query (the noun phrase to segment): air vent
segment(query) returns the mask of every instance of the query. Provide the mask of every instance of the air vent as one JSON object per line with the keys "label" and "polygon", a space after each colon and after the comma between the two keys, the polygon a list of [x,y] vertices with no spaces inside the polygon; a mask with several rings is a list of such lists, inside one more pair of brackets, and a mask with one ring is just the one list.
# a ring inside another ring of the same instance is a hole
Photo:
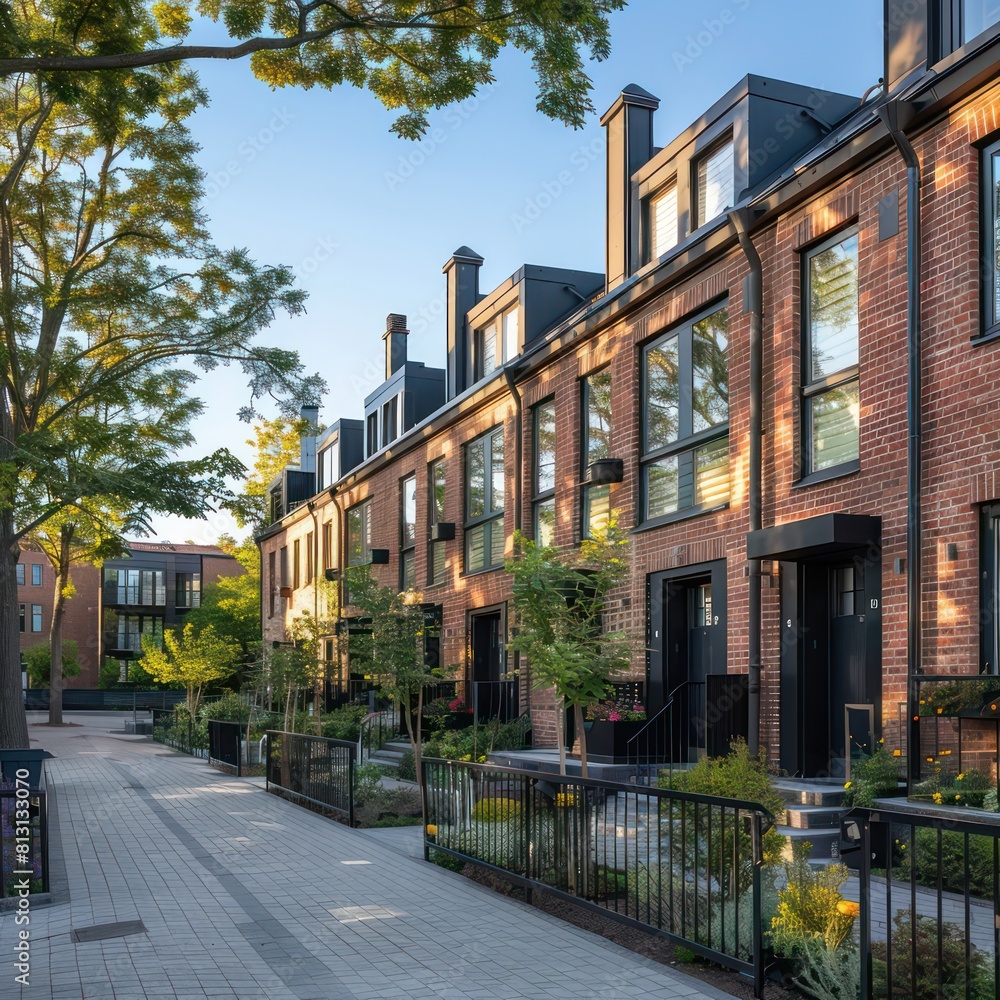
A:
{"label": "air vent", "polygon": [[615,484],[623,482],[623,459],[612,458],[595,461],[589,465],[585,482],[589,485]]}
{"label": "air vent", "polygon": [[431,524],[430,539],[433,542],[454,540],[455,536],[455,523],[451,522],[439,522]]}

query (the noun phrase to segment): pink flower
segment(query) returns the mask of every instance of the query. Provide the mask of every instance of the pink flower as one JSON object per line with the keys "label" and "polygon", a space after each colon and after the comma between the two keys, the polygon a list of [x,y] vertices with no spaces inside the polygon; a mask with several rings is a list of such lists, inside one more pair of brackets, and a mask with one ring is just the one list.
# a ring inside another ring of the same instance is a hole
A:
{"label": "pink flower", "polygon": [[608,717],[609,721],[616,722],[622,720],[622,716],[618,711],[613,709],[609,713]]}

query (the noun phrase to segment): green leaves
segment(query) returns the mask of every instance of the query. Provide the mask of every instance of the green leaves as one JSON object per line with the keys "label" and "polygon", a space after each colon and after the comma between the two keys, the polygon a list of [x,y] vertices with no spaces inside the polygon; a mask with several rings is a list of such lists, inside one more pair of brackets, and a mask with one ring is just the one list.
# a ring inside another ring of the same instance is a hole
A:
{"label": "green leaves", "polygon": [[[442,4],[427,0],[317,0],[308,4],[290,4],[282,0],[113,0],[97,5],[78,0],[63,0],[46,4],[0,8],[0,76],[43,70],[48,86],[71,89],[79,84],[74,75],[94,70],[152,67],[193,58],[234,58],[250,54],[252,73],[271,86],[334,87],[346,82],[369,91],[387,108],[402,111],[391,128],[402,137],[417,138],[427,129],[428,111],[467,98],[492,79],[492,65],[503,47],[510,45],[530,55],[538,83],[537,109],[549,116],[579,128],[593,107],[590,98],[591,82],[584,70],[584,58],[605,59],[610,51],[609,14],[624,8],[627,0],[471,0]],[[196,16],[221,21],[234,45],[164,45],[163,38],[188,38]]]}

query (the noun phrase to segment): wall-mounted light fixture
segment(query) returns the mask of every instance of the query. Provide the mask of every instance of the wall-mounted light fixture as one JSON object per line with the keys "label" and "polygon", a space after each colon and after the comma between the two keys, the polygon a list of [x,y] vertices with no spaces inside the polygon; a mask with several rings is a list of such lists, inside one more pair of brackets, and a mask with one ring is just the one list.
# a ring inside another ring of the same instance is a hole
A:
{"label": "wall-mounted light fixture", "polygon": [[893,561],[893,573],[896,575],[903,575],[905,572],[905,559],[901,558],[895,558]]}

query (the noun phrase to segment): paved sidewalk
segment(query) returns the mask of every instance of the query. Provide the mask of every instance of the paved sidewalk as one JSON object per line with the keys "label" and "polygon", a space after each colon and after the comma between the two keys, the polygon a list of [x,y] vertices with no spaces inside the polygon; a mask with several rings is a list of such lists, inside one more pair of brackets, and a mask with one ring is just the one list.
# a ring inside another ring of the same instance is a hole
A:
{"label": "paved sidewalk", "polygon": [[[0,914],[0,997],[34,1000],[237,997],[241,1000],[380,1000],[384,998],[597,998],[619,1000],[724,997],[712,988],[437,867],[408,858],[378,840],[265,793],[257,784],[232,778],[144,739],[121,734],[121,717],[73,715],[67,718],[85,725],[63,729],[31,728],[32,740],[57,755],[46,765],[59,829],[52,859],[64,861],[64,877],[56,873],[56,902],[31,910],[30,986],[14,984],[14,914]],[[70,933],[97,925],[141,920],[139,933],[75,943]]]}

